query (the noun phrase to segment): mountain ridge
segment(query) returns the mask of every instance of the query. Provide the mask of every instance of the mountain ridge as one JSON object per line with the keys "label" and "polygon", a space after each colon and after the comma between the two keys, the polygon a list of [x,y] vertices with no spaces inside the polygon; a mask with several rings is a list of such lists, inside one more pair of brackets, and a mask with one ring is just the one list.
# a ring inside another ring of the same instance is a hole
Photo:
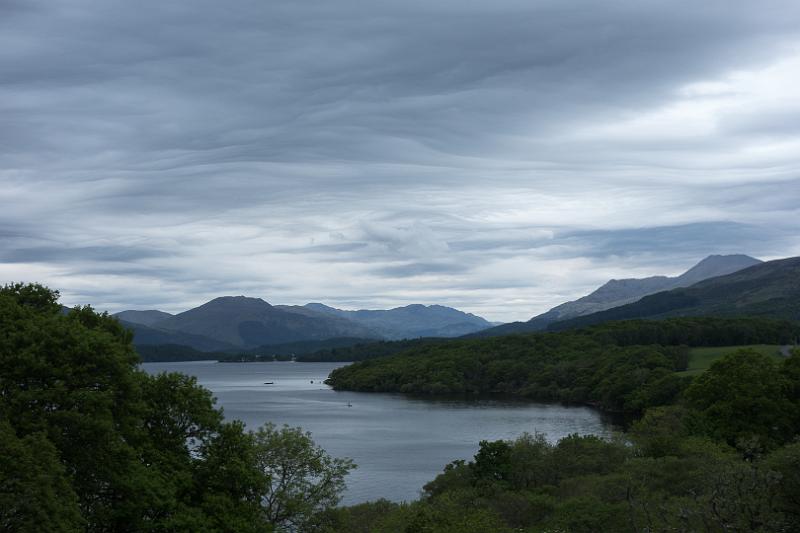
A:
{"label": "mountain ridge", "polygon": [[686,287],[669,290],[646,296],[635,302],[596,313],[553,323],[547,329],[554,331],[583,327],[613,320],[642,319],[655,319],[685,316],[760,316],[796,320],[800,320],[800,256],[765,262],[725,275],[707,279]]}
{"label": "mountain ridge", "polygon": [[435,304],[430,305],[414,304],[383,310],[344,310],[318,303],[310,303],[303,306],[317,311],[347,318],[369,327],[387,339],[395,340],[425,337],[455,337],[493,327],[491,323],[479,316],[449,307]]}
{"label": "mountain ridge", "polygon": [[648,295],[677,288],[690,286],[704,279],[732,273],[762,263],[760,260],[743,254],[731,254],[727,255],[709,255],[678,276],[671,277],[660,275],[643,278],[634,278],[612,279],[585,296],[558,305],[545,312],[534,317],[525,322],[514,322],[479,332],[474,336],[494,336],[515,333],[546,330],[550,324],[607,310],[634,302]]}
{"label": "mountain ridge", "polygon": [[273,305],[260,298],[241,296],[221,296],[213,299],[199,306],[174,315],[155,310],[141,311],[128,310],[114,314],[126,327],[134,331],[134,343],[140,345],[168,344],[183,345],[202,351],[225,351],[246,350],[272,345],[342,338],[385,340],[425,337],[455,337],[492,326],[488,321],[475,315],[444,306],[415,304],[387,310],[369,310],[347,311],[317,303],[302,305]]}

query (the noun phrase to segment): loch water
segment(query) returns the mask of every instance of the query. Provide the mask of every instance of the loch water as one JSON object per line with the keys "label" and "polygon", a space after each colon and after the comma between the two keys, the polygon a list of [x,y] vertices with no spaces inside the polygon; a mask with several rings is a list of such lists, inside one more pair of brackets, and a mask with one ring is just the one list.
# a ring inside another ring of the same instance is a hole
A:
{"label": "loch water", "polygon": [[535,403],[496,398],[420,398],[400,394],[366,393],[335,391],[323,383],[330,371],[346,363],[222,363],[204,361],[200,362],[145,363],[141,366],[148,373],[179,372],[197,377],[198,383],[212,391],[226,418],[241,420],[252,430],[267,422],[299,426],[312,433],[313,439],[332,456],[352,458],[358,466],[347,478],[348,487],[342,503],[347,505],[384,498],[395,501],[409,501],[418,498],[423,485],[440,473],[446,464],[457,459],[471,459],[478,449],[480,440],[512,439],[524,433],[544,433],[551,442],[573,433],[609,436],[614,429],[613,422],[592,408]]}

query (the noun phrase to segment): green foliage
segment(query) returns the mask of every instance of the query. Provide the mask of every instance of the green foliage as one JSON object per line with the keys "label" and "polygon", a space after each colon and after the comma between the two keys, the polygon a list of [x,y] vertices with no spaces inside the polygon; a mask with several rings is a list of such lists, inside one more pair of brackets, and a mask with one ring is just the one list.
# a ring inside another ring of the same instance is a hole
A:
{"label": "green foliage", "polygon": [[59,292],[51,290],[40,284],[11,283],[6,285],[0,289],[0,297],[6,298],[12,300],[19,306],[45,314],[53,314],[58,313],[62,307],[58,304]]}
{"label": "green foliage", "polygon": [[652,321],[631,321],[604,324],[583,330],[557,333],[544,333],[442,342],[417,341],[412,347],[389,357],[373,358],[334,371],[327,382],[337,389],[384,392],[404,392],[422,394],[470,394],[503,393],[539,400],[591,404],[607,410],[640,413],[650,407],[673,404],[692,379],[682,374],[689,362],[688,346],[727,345],[742,342],[782,343],[798,334],[798,324],[779,320],[700,317]]}
{"label": "green foliage", "polygon": [[[552,445],[541,436],[524,435],[513,442],[483,442],[473,462],[455,462],[427,486],[422,500],[407,505],[376,502],[336,511],[326,523],[325,532],[431,531],[436,532],[465,531],[505,532],[510,531],[743,531],[797,531],[798,452],[794,443],[758,461],[745,461],[730,447],[695,437],[677,437],[674,452],[654,458],[624,442],[607,442],[595,437],[572,435]],[[655,431],[660,434],[666,434],[675,422],[662,415],[650,421],[651,426],[666,421],[666,427]]]}
{"label": "green foliage", "polygon": [[225,531],[249,533],[268,531],[273,529],[272,524],[265,524],[263,510],[261,505],[266,486],[270,481],[259,466],[259,460],[254,434],[246,431],[243,424],[237,420],[233,422],[222,424],[217,433],[203,442],[199,448],[199,454],[202,460],[197,463],[191,503],[201,509],[201,514],[205,519],[202,525],[212,531]]}
{"label": "green foliage", "polygon": [[777,482],[780,488],[777,492],[777,508],[787,516],[796,524],[800,524],[800,442],[794,442],[776,451],[766,458],[765,463],[768,469],[778,474]]}
{"label": "green foliage", "polygon": [[697,376],[710,368],[711,364],[725,355],[744,349],[752,350],[777,359],[781,359],[781,347],[778,345],[746,345],[715,347],[702,347],[689,349],[689,363],[686,370],[680,373],[681,375],[688,376]]}
{"label": "green foliage", "polygon": [[742,350],[716,361],[707,372],[699,376],[686,391],[686,398],[689,405],[700,412],[705,419],[711,436],[724,440],[730,444],[744,443],[751,438],[757,439],[757,446],[770,448],[785,442],[793,436],[792,430],[795,419],[794,407],[787,394],[790,384],[774,359],[751,350]]}
{"label": "green foliage", "polygon": [[316,515],[336,505],[345,486],[344,476],[356,466],[349,459],[330,458],[322,448],[315,445],[310,435],[299,428],[284,427],[278,430],[273,424],[266,424],[254,434],[255,453],[258,461],[258,466],[267,481],[262,498],[264,512],[270,523],[289,530],[302,530],[310,525]]}
{"label": "green foliage", "polygon": [[224,423],[209,391],[198,386],[195,379],[179,374],[148,375],[136,369],[139,361],[131,343],[131,334],[115,319],[82,306],[65,312],[57,303],[57,294],[39,285],[12,285],[0,289],[0,531],[204,531],[266,532],[293,524],[307,526],[318,513],[336,503],[351,462],[328,457],[306,434],[289,428],[278,430],[268,425],[256,433],[246,432],[241,423]]}
{"label": "green foliage", "polygon": [[685,345],[695,347],[712,347],[757,344],[791,344],[800,337],[800,324],[794,321],[757,317],[744,318],[710,317],[683,317],[660,320],[625,320],[608,322],[583,329],[575,332],[594,337],[600,341],[624,346],[650,344],[673,345]]}
{"label": "green foliage", "polygon": [[421,345],[418,349],[391,357],[365,361],[334,370],[327,381],[336,389],[404,392],[428,394],[464,394],[497,393],[512,394],[536,400],[591,403],[610,410],[637,411],[647,406],[671,403],[687,382],[673,375],[685,359],[685,347],[641,346],[621,346],[602,344],[585,335],[563,335],[540,334],[454,342],[431,345]]}
{"label": "green foliage", "polygon": [[12,427],[6,421],[0,421],[0,531],[68,532],[82,530],[83,522],[81,518],[77,497],[71,487],[63,465],[59,463],[57,451],[42,433],[30,434],[21,439],[16,436]]}

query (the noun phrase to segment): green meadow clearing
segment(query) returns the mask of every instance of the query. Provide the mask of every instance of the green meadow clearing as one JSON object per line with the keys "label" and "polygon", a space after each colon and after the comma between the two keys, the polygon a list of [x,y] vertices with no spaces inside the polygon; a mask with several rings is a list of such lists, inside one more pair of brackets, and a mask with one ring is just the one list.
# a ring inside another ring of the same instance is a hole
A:
{"label": "green meadow clearing", "polygon": [[677,373],[681,375],[691,376],[700,374],[709,368],[713,362],[725,355],[743,349],[749,349],[754,350],[762,354],[774,357],[777,359],[781,359],[781,346],[777,345],[758,344],[754,345],[746,345],[715,347],[703,347],[691,348],[689,354],[689,362],[687,370]]}

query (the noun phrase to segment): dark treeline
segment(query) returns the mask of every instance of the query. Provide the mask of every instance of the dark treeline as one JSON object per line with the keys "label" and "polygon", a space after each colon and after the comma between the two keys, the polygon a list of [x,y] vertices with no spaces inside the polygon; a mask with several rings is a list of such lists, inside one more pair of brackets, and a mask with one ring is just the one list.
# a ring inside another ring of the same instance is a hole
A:
{"label": "dark treeline", "polygon": [[[317,341],[301,341],[261,346],[256,348],[215,352],[202,352],[191,347],[175,344],[136,344],[136,351],[145,363],[153,363],[176,361],[287,361],[294,357],[298,360],[307,361],[359,361],[359,354],[368,352],[366,347],[374,344],[377,348],[376,352],[388,355],[388,350],[382,350],[380,345],[393,343],[353,337],[338,337]],[[407,349],[410,345],[403,345],[390,353]],[[345,353],[349,357],[358,357],[355,359],[341,359]]]}
{"label": "dark treeline", "polygon": [[800,342],[800,323],[786,320],[761,318],[683,317],[660,320],[630,320],[606,323],[576,331],[594,338],[603,343],[611,343],[623,346],[657,344],[669,346],[684,345],[693,347],[730,346],[758,344],[796,344]]}
{"label": "dark treeline", "polygon": [[[794,344],[800,337],[800,325],[791,321],[759,318],[726,318],[701,317],[697,318],[679,318],[655,321],[633,320],[608,323],[576,331],[594,338],[603,343],[613,343],[623,346],[657,344],[666,345],[717,346],[755,344]],[[389,356],[425,346],[454,342],[454,339],[425,338],[395,341],[377,341],[355,338],[335,338],[319,341],[305,341],[263,346],[253,349],[230,352],[202,352],[187,346],[169,344],[165,345],[136,345],[136,351],[144,362],[207,360],[238,361],[284,361],[293,358],[301,362],[353,362]]]}
{"label": "dark treeline", "polygon": [[350,346],[332,348],[298,356],[296,360],[306,362],[353,362],[390,356],[411,349],[425,345],[434,345],[450,341],[449,339],[427,338],[392,341],[363,342]]}
{"label": "dark treeline", "polygon": [[267,345],[254,349],[248,350],[248,354],[259,355],[266,357],[275,356],[297,356],[306,355],[318,352],[334,351],[347,348],[356,345],[375,342],[373,339],[367,339],[351,337],[340,337],[322,340],[304,341],[299,341],[274,345]]}
{"label": "dark treeline", "polygon": [[19,532],[242,532],[299,531],[313,529],[320,513],[337,503],[352,462],[328,457],[302,430],[266,425],[254,432],[246,431],[240,421],[224,421],[209,391],[198,386],[194,378],[175,373],[150,376],[137,369],[139,361],[131,343],[131,335],[117,320],[86,307],[62,313],[55,293],[41,286],[16,284],[0,288],[0,531]]}
{"label": "dark treeline", "polygon": [[390,357],[364,361],[332,371],[328,381],[335,389],[374,392],[398,392],[422,394],[485,394],[498,393],[516,395],[535,400],[594,404],[611,411],[639,411],[645,407],[670,403],[689,381],[674,372],[686,369],[688,358],[688,347],[642,346],[622,347],[602,344],[593,339],[578,335],[530,335],[424,346],[413,351]]}
{"label": "dark treeline", "polygon": [[607,410],[641,412],[644,408],[670,404],[691,379],[674,374],[686,368],[688,361],[688,345],[701,346],[765,343],[780,344],[796,337],[798,327],[795,323],[765,319],[744,319],[682,318],[662,321],[631,321],[607,324],[570,332],[530,334],[432,344],[425,343],[390,357],[363,361],[334,371],[328,381],[335,389],[380,392],[400,392],[426,394],[473,394],[500,393],[516,395],[535,400],[593,404]]}
{"label": "dark treeline", "polygon": [[206,352],[200,351],[188,346],[169,344],[162,345],[138,345],[134,348],[143,362],[164,362],[187,361],[216,360],[233,357],[231,353],[223,352]]}

